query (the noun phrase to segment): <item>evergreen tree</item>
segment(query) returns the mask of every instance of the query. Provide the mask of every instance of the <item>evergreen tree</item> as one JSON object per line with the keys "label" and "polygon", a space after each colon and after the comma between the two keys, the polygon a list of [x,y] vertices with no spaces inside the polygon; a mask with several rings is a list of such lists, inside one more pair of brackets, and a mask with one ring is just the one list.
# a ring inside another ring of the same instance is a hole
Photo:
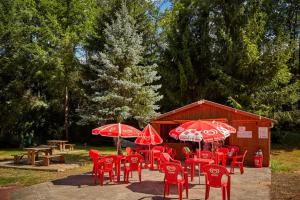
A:
{"label": "evergreen tree", "polygon": [[160,86],[152,83],[160,79],[156,71],[156,64],[150,65],[142,65],[144,47],[142,45],[142,36],[137,33],[136,26],[133,19],[128,13],[126,6],[123,4],[120,10],[116,14],[116,19],[112,20],[111,24],[107,24],[104,31],[105,39],[104,51],[95,53],[92,57],[94,65],[90,65],[90,70],[97,75],[96,79],[85,81],[92,87],[93,94],[88,97],[88,103],[80,111],[82,118],[82,122],[93,121],[103,122],[104,121],[114,121],[121,122],[129,118],[133,118],[137,120],[142,124],[157,115],[156,111],[159,107],[155,104],[163,97],[157,93]]}

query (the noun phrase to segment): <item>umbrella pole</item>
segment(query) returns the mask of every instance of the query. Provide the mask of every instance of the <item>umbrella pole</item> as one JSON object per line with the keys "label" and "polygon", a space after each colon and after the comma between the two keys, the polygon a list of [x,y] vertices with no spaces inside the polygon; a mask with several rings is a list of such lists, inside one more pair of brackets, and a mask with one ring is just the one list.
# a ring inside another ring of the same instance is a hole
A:
{"label": "umbrella pole", "polygon": [[[199,141],[199,152],[198,150],[199,154],[199,159],[200,157],[201,145],[201,141]],[[198,166],[199,167],[198,171],[199,175],[199,186],[200,184],[200,162]],[[197,154],[197,156],[198,156],[198,155]]]}

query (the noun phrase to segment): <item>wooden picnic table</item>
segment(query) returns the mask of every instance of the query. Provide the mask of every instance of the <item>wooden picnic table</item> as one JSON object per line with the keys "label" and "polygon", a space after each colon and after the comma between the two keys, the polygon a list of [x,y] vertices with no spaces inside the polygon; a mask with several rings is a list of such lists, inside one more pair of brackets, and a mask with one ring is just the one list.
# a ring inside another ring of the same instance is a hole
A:
{"label": "wooden picnic table", "polygon": [[69,141],[65,140],[47,140],[47,142],[49,145],[53,145],[58,146],[60,151],[64,151],[65,149],[65,144]]}
{"label": "wooden picnic table", "polygon": [[50,147],[30,147],[28,148],[24,148],[25,151],[26,149],[28,156],[28,164],[35,165],[36,157],[37,157],[39,152],[42,152],[46,154],[44,155],[51,155],[52,153],[52,148]]}

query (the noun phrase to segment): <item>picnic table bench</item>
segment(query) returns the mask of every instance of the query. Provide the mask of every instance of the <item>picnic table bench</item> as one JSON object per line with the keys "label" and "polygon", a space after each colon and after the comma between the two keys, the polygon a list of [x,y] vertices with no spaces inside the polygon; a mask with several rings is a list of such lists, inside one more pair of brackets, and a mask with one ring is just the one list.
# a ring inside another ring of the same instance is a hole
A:
{"label": "picnic table bench", "polygon": [[27,153],[21,153],[12,155],[10,155],[14,157],[14,164],[19,164],[22,159],[26,154],[27,156]]}
{"label": "picnic table bench", "polygon": [[57,159],[58,162],[63,163],[65,162],[64,156],[60,154],[52,154],[54,155],[49,155],[41,156],[42,159],[43,157],[43,165],[45,166],[49,166],[51,161],[53,158]]}
{"label": "picnic table bench", "polygon": [[65,148],[67,148],[71,151],[75,149],[74,148],[75,144],[65,144]]}

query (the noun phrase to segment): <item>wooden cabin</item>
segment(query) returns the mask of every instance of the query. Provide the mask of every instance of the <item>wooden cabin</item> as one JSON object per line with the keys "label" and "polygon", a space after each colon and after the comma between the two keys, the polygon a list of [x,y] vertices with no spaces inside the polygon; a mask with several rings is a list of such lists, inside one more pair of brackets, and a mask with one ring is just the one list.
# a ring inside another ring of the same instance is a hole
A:
{"label": "wooden cabin", "polygon": [[163,114],[151,121],[152,125],[168,145],[176,148],[178,153],[181,153],[181,149],[185,144],[184,142],[176,141],[169,136],[169,131],[183,123],[192,120],[215,120],[228,123],[230,125],[236,128],[237,132],[230,135],[225,141],[225,145],[237,145],[241,148],[241,152],[248,149],[248,153],[244,162],[248,165],[253,166],[254,164],[253,156],[258,149],[262,149],[264,158],[263,162],[263,166],[267,167],[270,163],[270,129],[272,128],[275,121],[271,119],[247,112],[206,100],[201,100],[182,107]]}

